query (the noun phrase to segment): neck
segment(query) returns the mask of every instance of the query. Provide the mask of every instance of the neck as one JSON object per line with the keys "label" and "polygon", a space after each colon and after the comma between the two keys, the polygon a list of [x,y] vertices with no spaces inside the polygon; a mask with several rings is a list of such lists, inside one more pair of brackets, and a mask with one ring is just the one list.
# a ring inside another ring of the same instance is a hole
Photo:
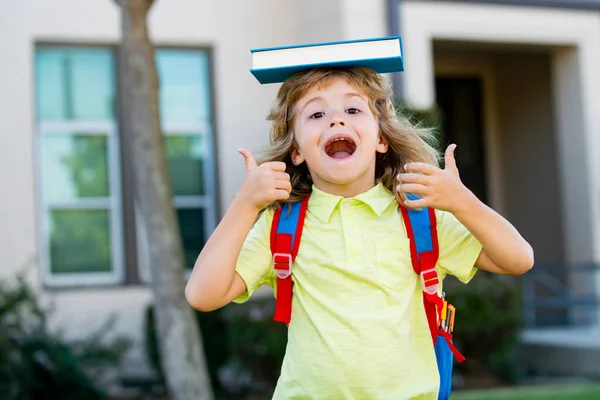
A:
{"label": "neck", "polygon": [[348,183],[340,184],[328,182],[317,178],[318,177],[313,177],[313,182],[316,188],[324,192],[341,197],[348,198],[354,197],[371,189],[375,186],[374,174],[366,174],[366,175]]}

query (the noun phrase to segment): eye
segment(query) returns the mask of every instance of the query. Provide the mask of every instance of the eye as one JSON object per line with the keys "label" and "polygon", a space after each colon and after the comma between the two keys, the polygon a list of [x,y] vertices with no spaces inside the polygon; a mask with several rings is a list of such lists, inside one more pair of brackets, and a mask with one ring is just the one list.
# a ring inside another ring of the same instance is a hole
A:
{"label": "eye", "polygon": [[322,112],[317,112],[312,114],[311,114],[309,118],[312,119],[318,119],[323,117],[324,115],[324,113]]}
{"label": "eye", "polygon": [[349,114],[356,114],[360,113],[360,110],[356,108],[352,107],[350,108],[349,108],[345,111]]}

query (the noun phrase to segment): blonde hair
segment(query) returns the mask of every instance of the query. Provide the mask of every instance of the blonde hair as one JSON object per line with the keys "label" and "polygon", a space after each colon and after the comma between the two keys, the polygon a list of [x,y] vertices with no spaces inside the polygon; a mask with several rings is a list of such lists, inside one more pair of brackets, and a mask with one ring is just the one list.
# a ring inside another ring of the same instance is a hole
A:
{"label": "blonde hair", "polygon": [[[296,145],[293,131],[295,122],[294,107],[298,100],[314,87],[326,87],[340,79],[344,79],[367,96],[371,111],[379,123],[380,134],[388,143],[387,153],[376,153],[375,181],[381,181],[389,193],[396,193],[397,174],[403,172],[405,164],[412,162],[423,162],[439,166],[439,152],[433,147],[434,137],[432,130],[412,125],[406,116],[397,115],[392,99],[392,88],[382,76],[370,69],[356,67],[354,68],[320,68],[297,73],[285,81],[280,88],[275,101],[267,117],[272,123],[270,138],[271,147],[264,152],[260,162],[279,161],[285,162],[287,166],[286,171],[290,176],[292,189],[289,199],[281,202],[275,202],[270,206],[275,207],[284,203],[299,201],[312,192],[312,182],[306,162],[297,166],[292,163],[291,152]],[[406,197],[402,194],[397,194],[398,201],[404,201]]]}

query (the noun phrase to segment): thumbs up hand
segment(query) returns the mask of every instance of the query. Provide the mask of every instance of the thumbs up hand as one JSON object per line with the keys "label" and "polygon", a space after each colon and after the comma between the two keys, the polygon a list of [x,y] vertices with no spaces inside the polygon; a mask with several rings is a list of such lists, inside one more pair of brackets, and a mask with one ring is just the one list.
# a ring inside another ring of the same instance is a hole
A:
{"label": "thumbs up hand", "polygon": [[410,163],[404,166],[405,172],[398,174],[397,178],[400,183],[396,188],[399,192],[410,193],[420,196],[420,199],[405,201],[405,205],[410,208],[416,208],[429,207],[454,213],[459,210],[471,200],[474,195],[461,181],[454,156],[454,152],[456,145],[452,144],[445,150],[445,168],[441,169],[430,164],[424,163]]}
{"label": "thumbs up hand", "polygon": [[275,201],[288,199],[291,192],[291,187],[290,176],[285,171],[287,165],[283,162],[267,162],[258,166],[251,152],[246,149],[239,149],[238,151],[244,158],[246,169],[246,177],[243,185],[240,194],[248,203],[258,211],[262,210]]}

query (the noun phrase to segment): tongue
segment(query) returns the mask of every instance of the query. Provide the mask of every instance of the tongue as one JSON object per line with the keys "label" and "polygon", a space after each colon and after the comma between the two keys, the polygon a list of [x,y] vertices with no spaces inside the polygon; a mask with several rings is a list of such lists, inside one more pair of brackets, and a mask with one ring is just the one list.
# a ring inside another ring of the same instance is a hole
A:
{"label": "tongue", "polygon": [[334,152],[331,156],[334,158],[339,159],[347,157],[351,155],[351,153],[346,151],[336,151],[338,152]]}
{"label": "tongue", "polygon": [[352,155],[355,149],[353,145],[346,140],[341,140],[332,142],[327,150],[329,156],[336,159],[340,159],[348,157]]}

